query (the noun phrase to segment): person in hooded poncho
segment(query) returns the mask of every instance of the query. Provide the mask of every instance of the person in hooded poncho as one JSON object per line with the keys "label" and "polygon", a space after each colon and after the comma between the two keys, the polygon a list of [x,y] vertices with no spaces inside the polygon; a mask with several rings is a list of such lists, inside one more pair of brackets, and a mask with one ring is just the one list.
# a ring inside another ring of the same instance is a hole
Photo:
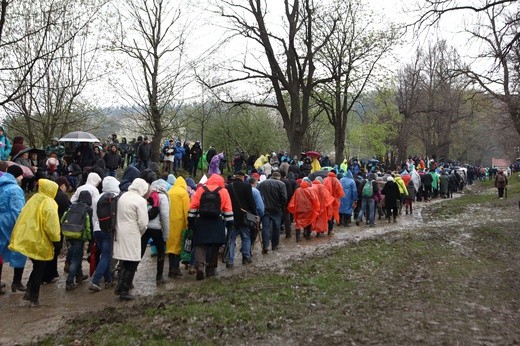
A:
{"label": "person in hooded poncho", "polygon": [[[204,217],[199,215],[199,209],[202,196],[205,190],[201,187],[198,188],[192,198],[188,214],[188,228],[193,228],[193,244],[195,248],[195,266],[197,270],[197,280],[202,280],[206,277],[215,276],[218,262],[218,250],[220,246],[226,243],[226,226],[230,231],[233,226],[233,211],[231,199],[228,192],[225,188],[224,177],[213,173],[207,180],[205,184],[208,190],[213,191],[218,188],[221,201],[221,217],[212,218]],[[206,260],[208,255],[209,261]]]}
{"label": "person in hooded poncho", "polygon": [[33,305],[38,305],[39,301],[39,293],[42,280],[47,262],[52,260],[54,256],[54,247],[53,242],[60,242],[60,224],[58,214],[58,206],[54,199],[58,189],[58,185],[52,181],[41,178],[38,182],[38,192],[32,196],[22,210],[14,227],[9,245],[9,249],[20,253],[31,259],[33,266],[27,285],[27,289],[23,299],[30,301]]}
{"label": "person in hooded poncho", "polygon": [[312,225],[315,221],[319,214],[320,208],[320,202],[316,190],[312,188],[308,180],[301,181],[300,187],[296,189],[288,205],[288,210],[293,216],[295,224],[296,236],[296,242],[300,241],[301,230],[303,229],[305,234],[310,234]]}
{"label": "person in hooded poncho", "polygon": [[119,198],[117,206],[117,221],[113,257],[121,262],[121,272],[115,294],[119,296],[121,300],[131,300],[135,297],[129,293],[136,270],[141,258],[141,238],[147,227],[149,220],[147,209],[147,202],[144,197],[148,194],[149,186],[142,178],[136,178],[129,187],[127,192]]}
{"label": "person in hooded poncho", "polygon": [[329,172],[327,177],[324,179],[323,184],[328,190],[331,195],[334,199],[333,203],[330,206],[330,213],[332,216],[329,222],[329,228],[328,226],[329,235],[333,233],[333,229],[334,221],[340,225],[340,217],[339,213],[340,203],[340,199],[345,194],[343,190],[340,182],[337,178],[335,172]]}
{"label": "person in hooded poncho", "polygon": [[339,216],[340,214],[340,225],[348,226],[351,222],[351,218],[353,213],[354,205],[358,198],[357,187],[350,170],[347,170],[344,176],[340,179],[340,183],[343,190],[344,194],[340,199]]}
{"label": "person in hooded poncho", "polygon": [[327,188],[321,183],[321,177],[317,177],[312,183],[312,188],[316,190],[318,198],[320,202],[320,206],[319,213],[313,224],[313,229],[317,232],[317,237],[321,236],[324,232],[328,231],[328,221],[333,217],[331,206],[334,201],[334,199]]}
{"label": "person in hooded poncho", "polygon": [[218,155],[213,156],[210,162],[208,170],[208,176],[213,174],[217,174],[217,175],[221,174],[220,167],[219,169],[220,161],[224,158],[224,154],[222,153],[216,154]]}
{"label": "person in hooded poncho", "polygon": [[190,200],[185,179],[181,176],[176,179],[176,180],[172,188],[167,192],[170,200],[170,221],[169,230],[170,234],[166,243],[166,253],[168,254],[169,268],[168,277],[172,278],[183,276],[180,269],[181,253],[181,238],[182,230],[187,229],[187,222],[188,212],[190,204]]}

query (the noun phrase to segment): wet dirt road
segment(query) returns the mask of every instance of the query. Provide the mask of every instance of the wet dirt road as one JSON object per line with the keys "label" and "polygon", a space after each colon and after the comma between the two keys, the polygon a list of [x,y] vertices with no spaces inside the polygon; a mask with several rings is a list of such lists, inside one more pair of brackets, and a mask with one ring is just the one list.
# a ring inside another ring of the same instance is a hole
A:
{"label": "wet dirt road", "polygon": [[[104,289],[100,292],[94,293],[88,289],[88,281],[82,284],[76,290],[65,292],[65,285],[66,275],[63,271],[64,259],[61,258],[58,265],[60,276],[59,280],[55,283],[43,285],[40,294],[40,307],[29,307],[28,302],[22,300],[23,293],[10,293],[10,286],[13,271],[8,265],[4,265],[4,273],[2,279],[7,285],[7,293],[0,297],[0,345],[10,345],[27,343],[55,330],[70,317],[80,312],[95,311],[110,306],[119,306],[123,304],[132,304],[132,302],[120,302],[113,293],[113,289]],[[313,235],[310,241],[303,239],[300,243],[296,243],[294,238],[281,237],[280,249],[265,256],[260,253],[261,246],[258,242],[254,248],[253,269],[260,270],[265,268],[282,271],[289,262],[351,242],[357,241],[392,232],[399,232],[422,223],[421,210],[429,204],[421,203],[416,203],[413,215],[403,215],[398,218],[398,223],[388,223],[384,220],[376,220],[376,227],[370,228],[364,224],[358,227],[354,223],[349,227],[335,227],[335,235],[317,238]],[[155,286],[155,260],[147,251],[138,268],[134,281],[135,287],[133,293],[137,298],[167,291],[178,285],[192,285],[203,284],[203,282],[197,282],[194,275],[189,275],[185,270],[182,278],[171,279],[164,285],[159,287]],[[249,269],[241,265],[240,254],[236,254],[237,258],[233,269],[227,269],[220,261],[218,271],[218,275],[222,277],[237,275]],[[31,270],[31,262],[27,261],[23,279],[25,285]],[[83,270],[88,270],[88,262],[83,262]],[[166,260],[165,273],[167,273],[168,265]],[[431,203],[437,203],[442,201],[437,200]]]}

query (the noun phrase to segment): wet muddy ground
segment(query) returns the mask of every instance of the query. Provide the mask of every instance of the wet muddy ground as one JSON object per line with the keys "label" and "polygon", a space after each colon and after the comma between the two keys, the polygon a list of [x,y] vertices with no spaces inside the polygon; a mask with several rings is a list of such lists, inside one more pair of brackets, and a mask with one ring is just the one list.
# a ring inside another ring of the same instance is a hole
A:
{"label": "wet muddy ground", "polygon": [[[83,283],[75,291],[65,292],[65,279],[66,275],[63,271],[64,258],[59,261],[60,278],[56,283],[43,285],[41,289],[39,307],[29,307],[27,302],[22,300],[23,293],[11,293],[9,288],[12,277],[12,269],[5,265],[2,281],[7,283],[7,293],[0,297],[0,345],[22,344],[33,341],[38,337],[55,331],[69,318],[82,312],[99,310],[109,306],[117,307],[123,304],[133,304],[120,302],[110,289],[95,293],[88,290],[88,282]],[[261,245],[257,242],[255,247],[253,264],[246,268],[236,259],[234,269],[227,269],[219,262],[218,276],[232,276],[251,271],[261,270],[265,268],[282,272],[289,263],[343,244],[357,241],[392,232],[400,232],[411,228],[424,222],[422,215],[424,208],[443,201],[439,199],[429,203],[415,203],[413,215],[402,215],[396,223],[388,223],[384,220],[376,220],[376,227],[370,228],[364,224],[347,227],[335,227],[335,236],[313,237],[310,241],[304,240],[297,244],[294,238],[282,238],[279,250],[263,256],[260,252]],[[185,270],[182,278],[169,279],[165,285],[159,287],[155,286],[155,261],[147,251],[140,264],[134,281],[135,287],[133,293],[139,297],[148,296],[167,291],[177,285],[199,285],[194,275],[189,275]],[[29,260],[24,272],[24,283],[26,283],[31,270],[31,265]],[[446,221],[434,220],[431,226],[437,226]],[[468,217],[467,224],[479,222]],[[88,263],[84,261],[83,268],[87,271]],[[166,260],[165,271],[167,273],[168,264]]]}

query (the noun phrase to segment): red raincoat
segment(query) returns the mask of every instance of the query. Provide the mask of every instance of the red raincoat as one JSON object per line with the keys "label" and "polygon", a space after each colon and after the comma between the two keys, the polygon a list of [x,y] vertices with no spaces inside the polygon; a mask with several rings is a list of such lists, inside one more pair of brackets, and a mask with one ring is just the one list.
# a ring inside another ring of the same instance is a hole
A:
{"label": "red raincoat", "polygon": [[334,199],[327,188],[323,184],[317,180],[314,179],[312,189],[316,190],[320,204],[320,207],[318,216],[313,224],[313,229],[318,233],[328,232],[328,221],[333,217],[332,210],[330,207],[334,201]]}
{"label": "red raincoat", "polygon": [[317,195],[315,189],[311,188],[310,184],[306,181],[302,181],[299,188],[296,189],[289,203],[288,208],[289,212],[294,215],[295,227],[297,229],[302,229],[307,226],[313,224],[319,213],[320,207],[320,203]]}
{"label": "red raincoat", "polygon": [[331,209],[329,215],[332,215],[337,223],[339,223],[340,219],[339,214],[340,202],[340,198],[344,196],[344,192],[342,187],[334,172],[329,172],[327,177],[324,180],[323,185],[327,188],[334,200],[330,207]]}

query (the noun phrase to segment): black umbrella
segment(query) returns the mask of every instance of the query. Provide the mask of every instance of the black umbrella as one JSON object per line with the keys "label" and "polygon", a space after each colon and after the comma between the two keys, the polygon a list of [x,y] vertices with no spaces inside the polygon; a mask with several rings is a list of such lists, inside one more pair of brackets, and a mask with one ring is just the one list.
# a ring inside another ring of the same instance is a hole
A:
{"label": "black umbrella", "polygon": [[29,147],[20,151],[13,157],[12,156],[12,161],[14,161],[23,154],[27,152],[30,154],[34,152],[35,152],[38,154],[38,158],[39,158],[44,155],[45,155],[45,151],[42,149],[33,148]]}
{"label": "black umbrella", "polygon": [[319,170],[321,171],[316,171],[309,174],[308,178],[312,181],[315,180],[316,177],[321,176],[323,178],[324,178],[328,177],[329,171],[327,170]]}

